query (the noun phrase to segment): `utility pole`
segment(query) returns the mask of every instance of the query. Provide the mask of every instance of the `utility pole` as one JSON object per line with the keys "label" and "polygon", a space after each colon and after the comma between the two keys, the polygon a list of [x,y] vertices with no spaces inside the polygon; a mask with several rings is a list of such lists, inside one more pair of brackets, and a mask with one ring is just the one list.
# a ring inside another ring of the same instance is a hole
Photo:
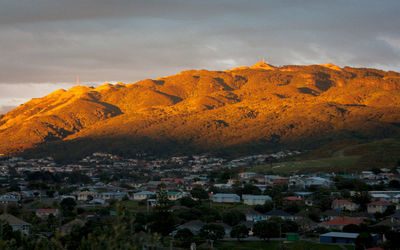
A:
{"label": "utility pole", "polygon": [[79,86],[80,86],[80,82],[79,75],[77,75],[76,78],[76,85]]}
{"label": "utility pole", "polygon": [[279,224],[279,249],[281,249],[281,225],[283,224]]}

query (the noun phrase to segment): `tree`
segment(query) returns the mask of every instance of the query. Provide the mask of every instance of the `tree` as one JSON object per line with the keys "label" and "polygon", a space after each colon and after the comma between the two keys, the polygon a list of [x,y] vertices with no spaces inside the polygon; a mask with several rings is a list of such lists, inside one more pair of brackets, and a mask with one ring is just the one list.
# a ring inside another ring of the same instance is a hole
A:
{"label": "tree", "polygon": [[254,208],[254,210],[261,213],[265,213],[271,211],[273,208],[273,202],[271,201],[267,201],[262,205],[256,205]]}
{"label": "tree", "polygon": [[160,187],[160,191],[157,193],[156,204],[156,208],[154,212],[152,213],[150,217],[152,222],[150,225],[150,229],[154,232],[160,233],[161,234],[165,236],[169,234],[174,228],[175,222],[175,218],[171,212],[169,210],[170,206],[171,208],[171,203],[168,198],[167,194],[168,193],[161,188]]}
{"label": "tree", "polygon": [[190,191],[192,192],[190,192],[193,198],[196,198],[200,200],[205,200],[209,198],[207,191],[206,191],[200,186],[196,186]]}
{"label": "tree", "polygon": [[238,188],[240,189],[236,190],[236,194],[240,195],[245,194],[260,195],[262,193],[260,189],[258,187],[251,184],[245,184],[243,188]]}
{"label": "tree", "polygon": [[362,191],[353,196],[352,201],[358,204],[359,204],[359,210],[364,211],[367,209],[367,204],[370,203],[371,199],[371,197],[367,191]]}
{"label": "tree", "polygon": [[241,238],[245,238],[248,237],[249,229],[244,225],[237,225],[233,227],[230,233],[230,236],[233,238],[237,238],[237,239],[239,242]]}
{"label": "tree", "polygon": [[179,200],[179,201],[182,206],[185,206],[191,208],[197,206],[195,205],[199,205],[199,202],[192,199],[193,198],[188,197],[184,197]]}
{"label": "tree", "polygon": [[224,229],[221,225],[213,224],[205,224],[200,230],[199,235],[204,238],[210,240],[215,241],[223,238],[225,234],[225,230]]}
{"label": "tree", "polygon": [[234,226],[241,222],[246,220],[246,216],[241,212],[237,210],[232,210],[223,214],[222,217],[223,222],[231,226]]}
{"label": "tree", "polygon": [[359,233],[360,231],[360,227],[358,225],[352,224],[348,224],[350,225],[345,225],[342,230],[343,232],[354,233]]}
{"label": "tree", "polygon": [[61,202],[60,204],[61,208],[63,211],[64,212],[68,211],[69,212],[73,211],[74,207],[75,209],[76,204],[75,200],[72,198],[64,198]]}
{"label": "tree", "polygon": [[184,248],[189,248],[192,242],[193,234],[189,229],[186,228],[178,230],[174,237],[176,239],[180,241],[180,243],[179,245]]}
{"label": "tree", "polygon": [[255,223],[253,227],[253,231],[254,235],[262,239],[264,239],[268,238],[268,242],[270,238],[279,236],[279,224],[269,221],[261,221],[256,223]]}
{"label": "tree", "polygon": [[372,247],[373,245],[373,238],[370,233],[365,232],[361,232],[355,240],[355,245],[356,245],[355,249],[357,250],[361,250]]}
{"label": "tree", "polygon": [[400,244],[400,232],[390,231],[386,233],[385,232],[385,237],[386,237],[388,241],[387,241],[385,246],[388,247],[384,249],[396,250]]}
{"label": "tree", "polygon": [[400,182],[397,180],[391,180],[389,183],[389,187],[391,188],[400,189]]}

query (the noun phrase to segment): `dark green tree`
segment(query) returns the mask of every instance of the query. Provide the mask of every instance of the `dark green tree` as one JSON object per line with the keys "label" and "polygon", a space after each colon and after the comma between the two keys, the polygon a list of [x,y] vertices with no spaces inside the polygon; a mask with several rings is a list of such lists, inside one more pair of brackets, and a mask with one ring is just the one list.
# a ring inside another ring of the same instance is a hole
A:
{"label": "dark green tree", "polygon": [[205,239],[215,241],[223,238],[225,234],[225,232],[224,228],[220,225],[214,224],[205,224],[200,230],[199,235]]}
{"label": "dark green tree", "polygon": [[233,238],[237,238],[238,241],[240,241],[240,239],[248,237],[249,229],[244,225],[237,225],[233,227],[230,233],[230,236]]}
{"label": "dark green tree", "polygon": [[226,212],[222,214],[222,218],[223,222],[231,226],[234,226],[241,222],[246,220],[246,216],[241,212],[237,210],[233,210]]}
{"label": "dark green tree", "polygon": [[74,199],[72,198],[66,198],[62,200],[60,204],[61,209],[64,215],[68,215],[71,214],[74,209],[76,205],[76,203]]}
{"label": "dark green tree", "polygon": [[357,204],[359,204],[359,210],[362,211],[366,211],[367,207],[367,204],[371,202],[371,197],[367,191],[362,191],[353,196],[352,200]]}
{"label": "dark green tree", "polygon": [[179,200],[179,201],[181,205],[187,207],[191,208],[196,206],[199,205],[199,202],[192,199],[193,198],[188,197],[184,197]]}
{"label": "dark green tree", "polygon": [[355,249],[358,250],[363,250],[367,248],[369,248],[373,246],[373,238],[370,233],[365,232],[361,232],[355,240]]}
{"label": "dark green tree", "polygon": [[253,227],[253,231],[254,235],[262,239],[268,239],[268,240],[273,237],[278,237],[279,235],[279,229],[280,225],[278,223],[269,221],[261,221],[256,223],[255,223]]}
{"label": "dark green tree", "polygon": [[265,205],[256,205],[254,208],[254,210],[261,213],[265,213],[271,211],[273,208],[273,202],[271,201],[267,201],[263,204]]}
{"label": "dark green tree", "polygon": [[178,230],[174,237],[176,239],[180,242],[177,244],[181,247],[185,248],[189,248],[192,242],[194,234],[189,230],[189,229],[186,228]]}
{"label": "dark green tree", "polygon": [[209,198],[207,191],[205,190],[200,186],[195,186],[191,191],[191,193],[190,191],[192,197],[200,200],[205,200]]}

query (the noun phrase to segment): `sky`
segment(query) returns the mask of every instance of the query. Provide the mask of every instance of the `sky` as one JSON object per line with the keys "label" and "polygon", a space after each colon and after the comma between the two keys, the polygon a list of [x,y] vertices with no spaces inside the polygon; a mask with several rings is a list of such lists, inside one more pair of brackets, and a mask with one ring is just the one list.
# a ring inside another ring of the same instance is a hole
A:
{"label": "sky", "polygon": [[200,0],[4,0],[0,0],[0,114],[35,97],[40,97],[60,88],[68,89],[74,85],[78,74],[82,84],[96,86],[108,82],[132,83],[144,79],[172,75],[188,69],[224,70],[239,66],[252,65],[263,58],[273,65],[333,63],[340,66],[369,67],[400,72],[400,0]]}

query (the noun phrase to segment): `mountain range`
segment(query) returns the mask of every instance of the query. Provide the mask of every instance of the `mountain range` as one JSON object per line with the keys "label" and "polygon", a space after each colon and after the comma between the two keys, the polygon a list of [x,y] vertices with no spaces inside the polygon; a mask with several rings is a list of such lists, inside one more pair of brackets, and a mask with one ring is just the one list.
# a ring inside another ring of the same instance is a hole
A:
{"label": "mountain range", "polygon": [[260,62],[250,67],[240,67],[224,71],[190,70],[171,76],[144,80],[129,84],[106,84],[96,87],[75,86],[68,90],[59,90],[41,98],[32,99],[0,117],[0,154],[50,155],[60,158],[74,158],[97,151],[109,152],[124,155],[133,155],[139,152],[148,152],[156,154],[184,154],[193,153],[242,154],[290,149],[306,150],[319,148],[330,143],[346,140],[370,140],[388,138],[398,138],[400,134],[400,73],[367,68],[339,67],[333,64],[300,66],[290,65],[277,67]]}

